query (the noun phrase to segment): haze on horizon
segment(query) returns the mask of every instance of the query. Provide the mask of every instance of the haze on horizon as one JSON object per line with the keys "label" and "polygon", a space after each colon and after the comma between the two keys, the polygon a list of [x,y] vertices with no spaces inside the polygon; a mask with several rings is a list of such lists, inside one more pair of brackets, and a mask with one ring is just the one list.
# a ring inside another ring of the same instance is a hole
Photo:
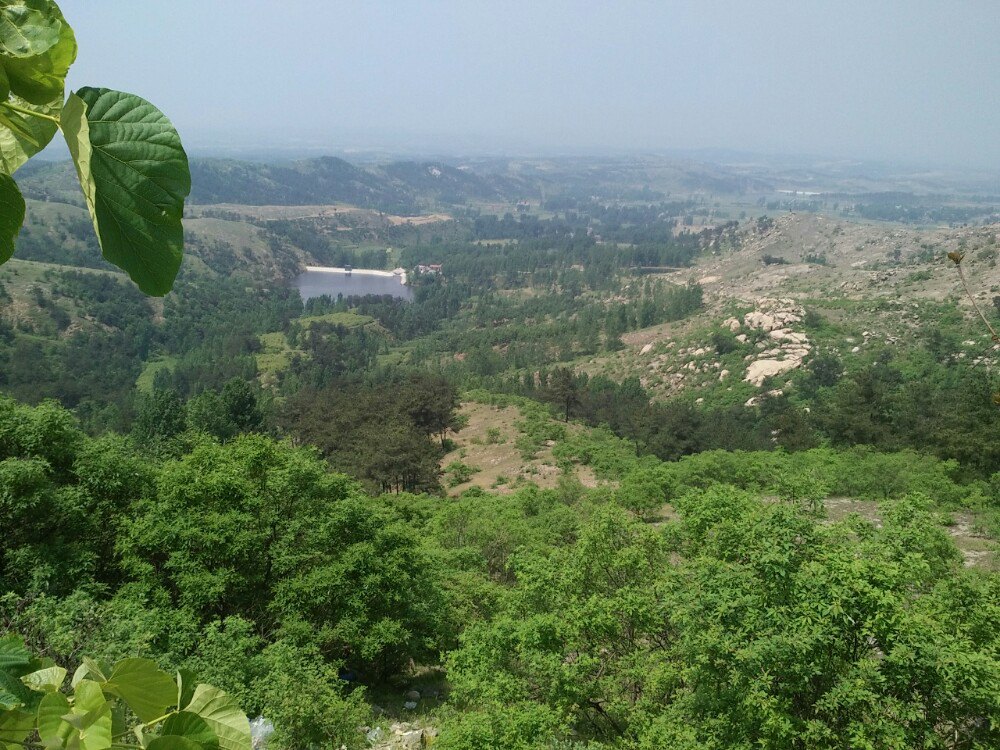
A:
{"label": "haze on horizon", "polygon": [[453,153],[547,153],[705,149],[1000,167],[1000,6],[988,0],[946,4],[924,0],[735,3],[716,0],[683,2],[332,2],[328,0],[173,0],[168,4],[127,0],[61,0],[61,7],[76,30],[81,52],[69,78],[73,88],[95,82],[147,96],[172,118],[192,151],[235,146],[268,149],[420,148]]}

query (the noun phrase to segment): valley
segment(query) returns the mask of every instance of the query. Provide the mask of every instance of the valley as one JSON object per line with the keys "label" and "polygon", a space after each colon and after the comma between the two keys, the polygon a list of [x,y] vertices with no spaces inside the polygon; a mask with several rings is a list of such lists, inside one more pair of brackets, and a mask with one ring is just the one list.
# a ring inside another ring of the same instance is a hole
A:
{"label": "valley", "polygon": [[[165,668],[195,669],[276,727],[280,747],[471,748],[665,748],[684,735],[734,748],[720,725],[778,746],[763,717],[747,719],[733,689],[769,695],[768,720],[838,732],[843,716],[912,737],[939,725],[880,714],[887,699],[919,714],[941,689],[954,696],[947,720],[991,741],[987,699],[963,693],[935,654],[944,636],[985,687],[998,676],[993,629],[976,626],[996,616],[1000,495],[999,346],[977,314],[948,253],[958,254],[975,301],[993,326],[1000,322],[999,225],[980,179],[856,173],[840,168],[735,165],[648,157],[639,159],[352,163],[337,159],[277,164],[195,159],[184,263],[173,291],[162,299],[145,297],[95,251],[85,209],[65,192],[66,165],[33,167],[23,180],[28,215],[15,258],[0,269],[1,500],[20,531],[2,548],[0,628],[26,634],[33,649],[64,663],[84,651],[109,659],[147,653]],[[866,217],[889,196],[907,209],[891,221]],[[860,693],[858,673],[891,663]]]}

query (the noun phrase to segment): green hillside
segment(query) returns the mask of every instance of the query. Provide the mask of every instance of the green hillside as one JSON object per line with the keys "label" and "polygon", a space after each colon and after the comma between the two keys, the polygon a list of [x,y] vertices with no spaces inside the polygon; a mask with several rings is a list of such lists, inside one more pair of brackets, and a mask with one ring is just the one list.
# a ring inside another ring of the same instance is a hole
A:
{"label": "green hillside", "polygon": [[[62,200],[65,173],[51,164],[27,173],[28,219],[14,258],[0,272],[0,500],[11,531],[0,544],[0,634],[21,633],[33,652],[75,669],[84,654],[110,661],[140,655],[167,671],[191,670],[276,726],[276,748],[481,748],[657,750],[670,747],[991,747],[997,744],[1000,471],[997,350],[988,326],[999,322],[996,224],[951,227],[865,221],[830,206],[794,213],[767,210],[738,219],[758,199],[729,192],[728,171],[553,160],[447,169],[422,163],[350,164],[334,160],[278,165],[195,160],[195,196],[222,201],[188,208],[185,263],[170,295],[150,300],[99,258],[83,208]],[[413,301],[378,296],[301,300],[294,279],[306,265],[406,269]],[[971,300],[948,254],[961,252]]]}

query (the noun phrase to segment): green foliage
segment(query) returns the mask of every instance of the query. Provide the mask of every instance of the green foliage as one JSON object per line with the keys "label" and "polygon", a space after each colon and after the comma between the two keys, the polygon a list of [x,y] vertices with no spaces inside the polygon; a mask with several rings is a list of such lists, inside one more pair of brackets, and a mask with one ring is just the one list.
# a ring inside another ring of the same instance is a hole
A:
{"label": "green foliage", "polygon": [[280,641],[266,648],[263,657],[270,666],[270,671],[259,684],[263,709],[276,725],[275,745],[282,748],[319,747],[346,747],[352,750],[363,746],[363,736],[357,729],[367,723],[370,711],[364,700],[364,690],[359,689],[345,695],[336,667],[323,659],[322,654],[314,649],[298,648],[286,642]]}
{"label": "green foliage", "polygon": [[[116,739],[115,747],[154,748],[188,750],[248,750],[252,746],[248,719],[229,695],[207,684],[195,685],[187,674],[178,673],[175,679],[147,659],[128,658],[110,666],[85,657],[72,677],[70,694],[62,692],[67,671],[48,660],[34,659],[17,636],[0,637],[0,740],[31,748],[79,748],[83,750],[109,750]],[[130,727],[126,722],[126,707],[141,723]],[[126,734],[136,737],[138,746],[121,740]]]}
{"label": "green foliage", "polygon": [[566,436],[566,428],[554,420],[549,411],[536,402],[523,400],[518,402],[521,418],[514,424],[521,433],[515,442],[525,460],[531,459],[542,447],[547,442],[560,440]]}
{"label": "green foliage", "polygon": [[450,487],[455,487],[469,481],[479,469],[459,461],[453,461],[445,467],[444,472],[449,475],[448,483]]}
{"label": "green foliage", "polygon": [[61,122],[105,258],[125,270],[145,293],[159,297],[170,291],[182,259],[183,231],[181,224],[184,201],[191,187],[187,158],[176,132],[167,118],[148,102],[137,96],[105,89],[83,88],[70,96],[61,114]]}
{"label": "green foliage", "polygon": [[9,175],[0,173],[0,262],[6,262],[14,254],[14,242],[23,223],[25,214],[25,203],[15,182]]}
{"label": "green foliage", "polygon": [[185,406],[187,426],[194,430],[206,433],[222,441],[227,440],[240,433],[261,431],[264,420],[257,395],[247,382],[238,378],[233,378],[225,384],[221,392],[209,389],[189,400]]}
{"label": "green foliage", "polygon": [[455,712],[447,716],[441,738],[434,746],[443,750],[535,750],[551,747],[552,738],[563,731],[558,715],[546,706],[528,702],[502,702],[462,712]]}
{"label": "green foliage", "polygon": [[[996,575],[967,569],[935,511],[944,504],[993,503],[991,484],[960,485],[956,465],[914,454],[821,448],[798,452],[708,452],[664,464],[607,431],[569,430],[542,405],[502,396],[497,401],[520,405],[531,432],[559,440],[554,450],[561,462],[585,461],[612,484],[598,489],[525,487],[499,498],[477,489],[452,500],[404,493],[374,499],[323,463],[314,452],[252,433],[220,443],[207,436],[185,435],[172,458],[141,453],[126,437],[86,437],[62,408],[0,402],[0,498],[14,523],[2,542],[0,629],[22,633],[47,660],[32,666],[29,650],[0,637],[0,671],[21,670],[16,680],[0,678],[0,702],[44,702],[44,731],[57,745],[75,703],[50,687],[84,653],[97,655],[78,672],[86,703],[127,702],[140,721],[151,721],[180,703],[174,717],[146,728],[146,746],[235,750],[243,735],[234,704],[275,721],[278,747],[362,745],[360,726],[371,725],[363,685],[412,684],[411,660],[419,669],[443,663],[452,692],[440,713],[442,747],[642,747],[836,746],[846,736],[875,745],[934,746],[957,734],[966,747],[995,745],[998,593]],[[809,503],[829,491],[877,498],[877,523],[854,516],[833,523],[812,513]],[[0,718],[0,733],[33,726],[18,708]],[[636,519],[666,502],[677,515],[654,525]],[[229,695],[193,687],[188,673],[198,673]],[[95,721],[83,744],[104,743],[106,725]],[[182,674],[180,687],[160,669]]]}
{"label": "green foliage", "polygon": [[133,427],[133,435],[139,443],[155,449],[164,442],[179,435],[187,427],[183,405],[177,393],[171,390],[161,390],[157,389],[141,401]]}
{"label": "green foliage", "polygon": [[[373,489],[384,492],[440,491],[438,461],[443,452],[444,435],[456,425],[457,391],[448,382],[433,376],[414,374],[402,380],[392,379],[366,387],[355,385],[331,386],[321,390],[303,389],[290,399],[280,418],[280,424],[293,434],[318,447],[334,466],[361,479]],[[430,441],[431,436],[436,436],[442,444]]]}
{"label": "green foliage", "polygon": [[[975,626],[996,611],[996,579],[961,570],[948,536],[929,519],[919,499],[887,506],[881,529],[855,519],[824,527],[787,504],[763,505],[751,496],[722,486],[677,500],[682,520],[662,538],[613,511],[596,514],[572,546],[544,557],[526,556],[518,563],[518,580],[495,619],[468,627],[448,664],[459,703],[491,716],[522,712],[526,722],[539,705],[550,716],[549,737],[570,726],[590,736],[642,747],[796,747],[857,745],[940,746],[957,738],[967,746],[986,747],[996,741],[997,686],[1000,675],[995,632]],[[537,736],[504,740],[539,747]],[[472,746],[501,746],[487,734]],[[957,605],[958,589],[973,595]],[[951,698],[941,700],[942,685]]]}
{"label": "green foliage", "polygon": [[0,261],[8,260],[24,217],[24,203],[10,175],[46,146],[59,128],[64,132],[104,257],[125,270],[146,294],[163,295],[171,289],[181,261],[183,202],[190,190],[190,174],[186,157],[175,129],[160,111],[138,96],[104,89],[82,88],[63,102],[65,79],[78,51],[73,31],[53,0],[12,0],[0,6],[0,148],[0,165],[6,178],[2,183],[0,235]]}

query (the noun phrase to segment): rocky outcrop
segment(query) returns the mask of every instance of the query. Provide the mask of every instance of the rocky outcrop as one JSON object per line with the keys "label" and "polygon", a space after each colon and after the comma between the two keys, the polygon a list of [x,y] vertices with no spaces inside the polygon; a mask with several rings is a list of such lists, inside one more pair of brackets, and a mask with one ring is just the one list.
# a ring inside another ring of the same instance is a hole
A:
{"label": "rocky outcrop", "polygon": [[783,375],[797,368],[802,364],[801,360],[791,359],[780,360],[772,359],[760,359],[751,363],[747,369],[744,380],[751,383],[756,386],[761,386],[767,378]]}
{"label": "rocky outcrop", "polygon": [[375,750],[419,750],[432,745],[437,738],[439,733],[437,729],[432,727],[425,727],[409,722],[397,722],[390,725],[388,732],[378,727],[367,731],[366,736],[367,743]]}
{"label": "rocky outcrop", "polygon": [[[807,336],[804,332],[792,330],[795,324],[801,323],[805,311],[793,300],[786,298],[760,298],[755,303],[755,309],[745,314],[741,325],[734,317],[723,322],[721,326],[735,333],[744,329],[766,333],[773,345],[769,348],[759,343],[757,355],[751,356],[743,380],[760,388],[768,378],[784,375],[800,367],[812,348]],[[740,333],[738,338],[746,337],[746,333]]]}

